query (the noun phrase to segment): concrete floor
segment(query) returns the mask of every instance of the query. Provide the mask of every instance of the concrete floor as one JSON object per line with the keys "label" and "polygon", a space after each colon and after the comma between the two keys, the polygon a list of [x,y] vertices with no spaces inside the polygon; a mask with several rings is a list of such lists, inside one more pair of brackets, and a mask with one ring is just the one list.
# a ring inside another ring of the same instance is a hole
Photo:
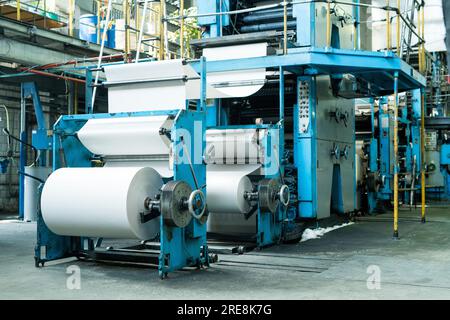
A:
{"label": "concrete floor", "polygon": [[[400,210],[400,241],[392,240],[392,221],[390,213],[371,218],[358,219],[355,224],[326,234],[323,238],[292,245],[282,245],[240,256],[220,255],[219,262],[204,270],[190,270],[173,273],[164,281],[159,280],[157,270],[133,266],[121,266],[71,260],[50,263],[43,268],[34,268],[33,249],[35,238],[35,224],[0,220],[0,299],[9,299],[254,299],[450,299],[450,206],[428,209],[428,221],[424,226],[419,221],[419,211]],[[81,273],[81,290],[69,290],[66,285],[68,277],[65,270],[72,265],[80,266]],[[379,266],[381,273],[381,289],[369,290],[367,286],[367,268],[372,265]]]}

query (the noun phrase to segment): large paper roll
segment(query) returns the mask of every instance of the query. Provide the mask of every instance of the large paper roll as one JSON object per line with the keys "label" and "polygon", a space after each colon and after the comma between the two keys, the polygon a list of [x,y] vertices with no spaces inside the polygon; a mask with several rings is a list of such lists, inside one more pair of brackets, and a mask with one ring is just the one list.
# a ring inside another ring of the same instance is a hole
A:
{"label": "large paper roll", "polygon": [[207,205],[210,212],[207,225],[208,232],[212,233],[232,235],[250,235],[255,233],[256,222],[254,214],[250,219],[246,220],[244,214],[251,210],[250,204],[245,200],[244,196],[245,192],[251,192],[253,187],[248,175],[256,172],[260,167],[260,165],[207,165]]}
{"label": "large paper roll", "polygon": [[170,130],[173,123],[167,116],[146,116],[142,117],[110,118],[100,119],[90,119],[78,132],[78,137],[84,146],[90,151],[95,154],[102,155],[169,155],[169,150],[170,140],[165,136],[160,134],[160,128],[165,128]]}
{"label": "large paper roll", "polygon": [[[140,111],[186,109],[186,100],[199,99],[201,95],[201,83],[199,74],[188,64],[184,63],[181,59],[146,62],[135,64],[126,64],[105,66],[106,84],[115,84],[108,88],[108,113]],[[266,79],[266,72],[265,68],[246,70],[208,73],[206,79],[207,83],[206,90],[207,99],[220,98],[243,97],[252,95],[263,87]],[[204,49],[203,54],[209,61],[267,56],[267,43],[248,44]]]}
{"label": "large paper roll", "polygon": [[144,160],[140,161],[136,160],[137,161],[129,160],[118,161],[108,160],[103,166],[107,168],[118,167],[150,167],[154,169],[164,178],[170,178],[174,176],[173,170],[170,166],[170,162],[166,160],[154,160],[148,161]]}
{"label": "large paper roll", "polygon": [[205,159],[208,164],[253,164],[262,163],[264,160],[265,152],[261,143],[267,134],[267,129],[225,129],[211,129],[206,131],[206,144]]}
{"label": "large paper roll", "polygon": [[147,167],[124,167],[122,168],[62,168],[51,174],[44,186],[41,198],[41,207],[43,219],[50,230],[59,235],[116,238],[137,238],[142,240],[153,239],[157,234],[160,227],[160,219],[153,219],[145,223],[141,223],[140,214],[144,209],[144,202],[147,197],[153,197],[157,194],[163,183],[162,179],[155,169]]}
{"label": "large paper roll", "polygon": [[215,172],[209,172],[207,179],[207,197],[208,209],[212,212],[246,213],[251,209],[247,201],[243,197],[245,192],[252,192],[252,185],[250,179],[238,172],[228,171],[217,171]]}
{"label": "large paper roll", "polygon": [[[213,87],[224,95],[231,97],[246,97],[254,94],[262,88],[266,79],[266,69],[264,68],[246,70],[208,73],[207,78],[207,82]],[[255,43],[251,44],[248,44],[220,47],[207,48],[203,49],[203,56],[205,56],[208,61],[216,61],[234,59],[241,59],[265,56],[267,55],[267,43]]]}
{"label": "large paper roll", "polygon": [[252,191],[252,183],[247,175],[258,168],[259,166],[244,165],[240,166],[215,165],[207,166],[207,199],[208,211],[213,212],[238,213],[241,214],[249,212],[251,208],[247,200],[244,199],[244,193]]}

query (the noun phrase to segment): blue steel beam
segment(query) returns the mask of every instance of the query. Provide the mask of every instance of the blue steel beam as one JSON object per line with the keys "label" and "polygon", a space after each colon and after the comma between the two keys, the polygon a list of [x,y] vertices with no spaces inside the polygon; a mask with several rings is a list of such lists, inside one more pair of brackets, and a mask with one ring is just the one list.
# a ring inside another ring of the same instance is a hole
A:
{"label": "blue steel beam", "polygon": [[[312,48],[292,51],[287,55],[279,56],[275,55],[271,56],[256,57],[241,59],[237,59],[214,61],[207,62],[208,72],[232,71],[262,68],[299,67],[305,67],[314,68],[323,74],[348,73],[355,73],[363,76],[365,72],[373,73],[379,72],[381,78],[386,78],[386,73],[390,75],[387,78],[392,81],[392,76],[395,72],[399,73],[400,81],[405,87],[400,89],[412,89],[426,86],[426,79],[405,62],[390,52],[385,53],[336,49],[324,49]],[[190,64],[197,72],[200,72],[200,65],[198,61],[195,61]]]}

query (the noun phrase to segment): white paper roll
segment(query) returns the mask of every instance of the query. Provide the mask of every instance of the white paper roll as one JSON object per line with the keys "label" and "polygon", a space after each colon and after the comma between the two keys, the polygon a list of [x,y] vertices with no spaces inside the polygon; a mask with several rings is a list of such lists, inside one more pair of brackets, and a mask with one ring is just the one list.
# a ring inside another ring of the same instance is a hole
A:
{"label": "white paper roll", "polygon": [[[258,91],[263,87],[266,77],[266,69],[263,68],[240,71],[232,71],[208,73],[207,78],[207,82],[218,91],[224,95],[230,97],[246,97],[252,95]],[[267,43],[252,43],[254,44],[249,44],[209,48],[203,49],[203,56],[205,56],[208,61],[216,61],[234,59],[240,59],[265,56],[267,55]]]}
{"label": "white paper roll", "polygon": [[[190,65],[185,65],[181,59],[170,60],[147,62],[136,64],[113,65],[105,67],[105,74],[109,83],[116,83],[116,85],[108,88],[108,113],[121,112],[186,109],[186,100],[200,98],[200,93],[201,83],[199,75]],[[207,98],[222,98],[229,96],[211,86],[207,85]],[[182,81],[184,77],[188,81]]]}
{"label": "white paper roll", "polygon": [[255,164],[264,162],[265,153],[261,143],[267,134],[267,129],[262,129],[258,130],[254,129],[211,129],[206,131],[206,142],[205,159],[208,164]]}
{"label": "white paper roll", "polygon": [[[105,73],[108,83],[115,83],[115,85],[108,88],[108,113],[157,110],[186,109],[186,100],[200,99],[201,87],[200,75],[188,64],[184,64],[181,59],[145,62],[137,64],[128,64],[105,66]],[[220,98],[243,97],[252,95],[263,87],[266,77],[265,67],[251,70],[208,73],[206,79],[207,83],[206,90],[207,99]],[[210,61],[267,56],[267,43],[248,44],[204,49],[203,54]],[[181,80],[182,78],[189,79],[188,81]]]}
{"label": "white paper roll", "polygon": [[113,167],[150,167],[154,169],[164,178],[170,178],[174,176],[173,170],[170,166],[170,162],[167,160],[163,160],[139,161],[127,160],[125,161],[107,161],[104,165],[104,167],[112,168]]}
{"label": "white paper roll", "polygon": [[252,184],[247,175],[258,168],[258,166],[245,165],[239,166],[215,165],[211,165],[207,167],[207,200],[208,210],[212,212],[237,213],[241,214],[249,212],[251,208],[248,202],[244,198],[245,192],[252,192]]}
{"label": "white paper roll", "polygon": [[207,165],[207,205],[210,213],[207,224],[207,231],[213,233],[231,235],[254,235],[256,226],[255,214],[250,219],[246,220],[243,213],[248,213],[251,209],[250,205],[243,197],[245,192],[251,192],[253,187],[248,175],[253,174],[260,169],[260,165]]}
{"label": "white paper roll", "polygon": [[140,214],[144,209],[144,202],[147,197],[152,197],[157,194],[163,183],[159,174],[152,167],[138,168],[64,168],[57,170],[51,174],[44,186],[41,198],[41,207],[43,219],[50,230],[59,235],[116,238],[137,238],[142,240],[153,239],[157,234],[160,227],[160,219],[153,219],[143,224],[140,220]]}
{"label": "white paper roll", "polygon": [[169,150],[170,140],[165,136],[159,133],[161,126],[167,129],[171,128],[173,121],[164,116],[147,116],[143,117],[112,118],[98,119],[90,119],[78,132],[78,137],[84,146],[90,151],[95,154],[102,155],[169,155]]}

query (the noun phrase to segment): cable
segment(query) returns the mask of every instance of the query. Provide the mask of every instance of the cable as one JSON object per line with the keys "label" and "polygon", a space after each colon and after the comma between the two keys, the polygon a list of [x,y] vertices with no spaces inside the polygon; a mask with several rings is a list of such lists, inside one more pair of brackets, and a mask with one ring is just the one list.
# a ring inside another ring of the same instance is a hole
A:
{"label": "cable", "polygon": [[8,137],[13,139],[24,145],[29,147],[33,150],[35,155],[34,160],[32,164],[32,166],[36,165],[38,158],[38,150],[32,145],[10,134],[9,130],[6,128],[4,128],[3,131]]}
{"label": "cable", "polygon": [[31,178],[38,181],[42,183],[45,183],[45,181],[37,177],[21,171],[18,171],[18,174],[23,175],[27,177]]}

